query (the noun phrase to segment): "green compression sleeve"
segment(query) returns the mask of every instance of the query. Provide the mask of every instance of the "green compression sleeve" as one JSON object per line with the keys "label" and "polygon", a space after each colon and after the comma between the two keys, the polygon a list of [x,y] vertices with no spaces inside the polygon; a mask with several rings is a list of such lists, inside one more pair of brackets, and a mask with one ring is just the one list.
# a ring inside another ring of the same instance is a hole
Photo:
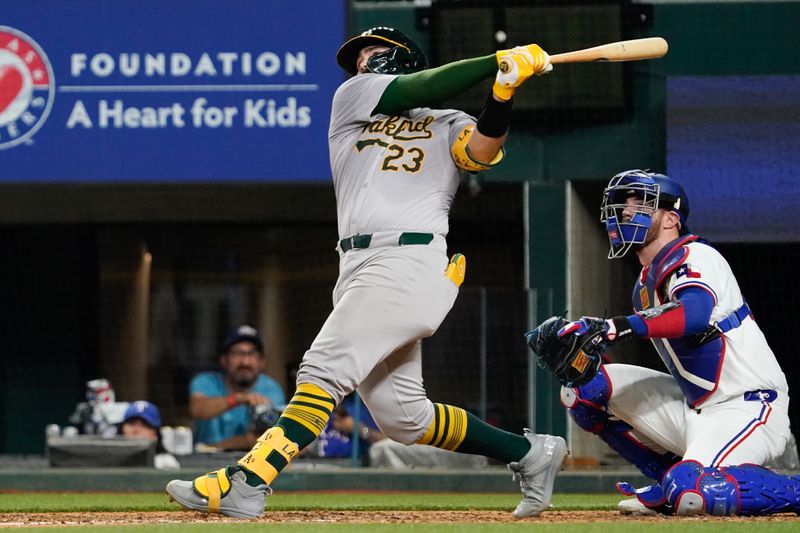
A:
{"label": "green compression sleeve", "polygon": [[457,61],[434,68],[411,74],[398,76],[385,90],[379,102],[374,111],[381,114],[392,115],[410,109],[418,107],[431,107],[456,96],[478,83],[494,75],[497,70],[496,56],[492,54],[487,56]]}

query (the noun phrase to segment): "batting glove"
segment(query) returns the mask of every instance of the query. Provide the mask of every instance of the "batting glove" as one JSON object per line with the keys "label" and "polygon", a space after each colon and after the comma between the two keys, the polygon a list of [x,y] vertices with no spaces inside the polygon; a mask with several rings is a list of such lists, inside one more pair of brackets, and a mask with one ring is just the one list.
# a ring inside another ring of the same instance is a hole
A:
{"label": "batting glove", "polygon": [[518,47],[508,50],[501,50],[496,53],[498,64],[498,71],[493,89],[494,94],[502,101],[507,101],[513,96],[515,89],[521,85],[532,75],[542,75],[550,72],[553,68],[548,54],[535,44]]}

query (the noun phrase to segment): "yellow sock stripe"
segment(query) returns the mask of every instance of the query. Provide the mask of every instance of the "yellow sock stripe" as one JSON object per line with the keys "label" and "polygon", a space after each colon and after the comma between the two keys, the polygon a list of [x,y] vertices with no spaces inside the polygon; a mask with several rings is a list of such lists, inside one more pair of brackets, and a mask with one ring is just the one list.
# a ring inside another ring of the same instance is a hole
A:
{"label": "yellow sock stripe", "polygon": [[291,403],[284,410],[281,416],[294,420],[305,427],[317,437],[322,432],[330,417],[330,413]]}
{"label": "yellow sock stripe", "polygon": [[335,402],[329,394],[316,385],[308,383],[303,383],[298,385],[294,397],[303,396],[307,402],[318,403],[321,405],[326,406],[332,411],[335,406]]}
{"label": "yellow sock stripe", "polygon": [[432,445],[439,437],[440,419],[442,416],[442,404],[435,403],[433,404],[434,410],[434,416],[430,426],[424,435],[417,442],[421,444]]}
{"label": "yellow sock stripe", "polygon": [[440,447],[451,451],[457,449],[463,441],[466,435],[467,423],[467,415],[465,410],[452,406],[445,406],[449,412],[449,420],[450,422],[448,435]]}
{"label": "yellow sock stripe", "polygon": [[284,430],[280,427],[274,426],[261,435],[252,450],[239,460],[238,464],[252,472],[269,485],[277,477],[278,472],[272,465],[267,462],[267,456],[274,451],[283,456],[287,463],[299,454],[299,446],[285,437]]}
{"label": "yellow sock stripe", "polygon": [[194,489],[198,494],[207,499],[209,512],[219,513],[221,498],[225,496],[230,490],[230,481],[227,475],[226,467],[219,470],[208,473],[195,479],[193,483]]}
{"label": "yellow sock stripe", "polygon": [[335,405],[333,398],[318,386],[307,383],[298,384],[297,390],[281,416],[291,419],[305,427],[316,436],[320,434],[329,420]]}
{"label": "yellow sock stripe", "polygon": [[429,445],[432,439],[435,434],[436,425],[435,406],[434,408],[434,418],[427,430],[425,434],[417,441],[418,444],[422,444]]}
{"label": "yellow sock stripe", "polygon": [[450,413],[447,406],[442,404],[436,404],[440,407],[441,413],[439,424],[439,430],[436,438],[433,442],[432,445],[436,447],[441,448],[449,433],[451,425],[450,417]]}
{"label": "yellow sock stripe", "polygon": [[467,427],[467,414],[465,410],[457,407],[436,403],[434,405],[434,419],[423,437],[416,441],[421,444],[425,444],[444,449],[451,450],[457,449],[465,439]]}
{"label": "yellow sock stripe", "polygon": [[292,398],[289,403],[299,403],[305,405],[311,406],[330,413],[336,407],[332,400],[328,400],[313,396],[301,393],[296,393]]}

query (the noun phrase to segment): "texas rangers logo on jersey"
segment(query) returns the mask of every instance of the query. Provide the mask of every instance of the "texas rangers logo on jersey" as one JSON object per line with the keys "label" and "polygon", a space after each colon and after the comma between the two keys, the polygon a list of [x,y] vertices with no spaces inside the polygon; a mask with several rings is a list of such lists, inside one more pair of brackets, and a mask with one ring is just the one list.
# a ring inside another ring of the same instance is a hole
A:
{"label": "texas rangers logo on jersey", "polygon": [[0,26],[0,150],[10,148],[25,142],[29,142],[34,133],[43,125],[53,104],[55,89],[55,82],[52,69],[48,59],[41,47],[30,37],[21,31],[5,26]]}
{"label": "texas rangers logo on jersey", "polygon": [[701,278],[701,275],[699,271],[692,270],[691,265],[685,263],[679,267],[676,271],[676,279],[684,276],[688,278]]}

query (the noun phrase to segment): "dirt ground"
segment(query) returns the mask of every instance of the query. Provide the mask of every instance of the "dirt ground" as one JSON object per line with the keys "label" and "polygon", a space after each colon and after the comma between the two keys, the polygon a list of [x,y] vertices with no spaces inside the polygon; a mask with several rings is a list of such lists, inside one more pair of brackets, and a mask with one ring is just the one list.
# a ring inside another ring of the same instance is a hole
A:
{"label": "dirt ground", "polygon": [[[517,522],[507,511],[274,511],[252,521],[262,523],[457,523]],[[166,512],[107,512],[85,513],[0,513],[0,527],[91,525],[187,523],[207,523],[238,522],[238,520],[217,515],[208,516],[204,514],[190,511],[170,511]],[[762,521],[800,522],[800,517],[793,514],[783,514],[766,517],[690,517],[682,518],[658,516],[652,517],[642,517],[624,516],[615,511],[549,511],[538,517],[525,520],[538,523],[591,522],[603,521],[612,522],[630,521],[653,522],[672,520],[707,521],[725,520],[730,521]]]}

